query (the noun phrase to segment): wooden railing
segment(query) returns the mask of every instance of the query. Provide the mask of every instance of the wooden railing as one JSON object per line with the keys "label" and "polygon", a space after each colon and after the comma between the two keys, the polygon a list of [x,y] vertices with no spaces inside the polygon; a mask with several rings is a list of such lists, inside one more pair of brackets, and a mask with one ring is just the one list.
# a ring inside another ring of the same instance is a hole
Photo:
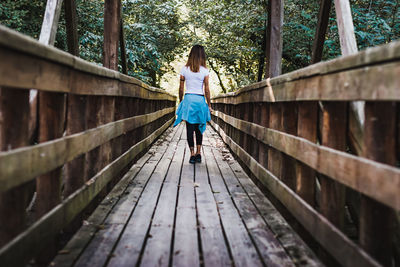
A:
{"label": "wooden railing", "polygon": [[[0,136],[0,237],[0,266],[21,266],[44,249],[49,248],[56,236],[72,222],[99,195],[105,195],[133,162],[173,122],[175,115],[176,97],[162,90],[151,87],[129,76],[90,63],[54,48],[40,44],[32,39],[0,26],[0,123],[1,127]],[[31,139],[29,135],[30,107],[29,99],[30,89],[39,90],[37,138]],[[34,203],[34,213],[35,221],[26,229],[26,209],[35,190],[37,199]],[[40,144],[30,144],[36,140]]]}
{"label": "wooden railing", "polygon": [[[393,250],[395,214],[400,211],[400,171],[399,167],[400,149],[400,42],[395,42],[384,46],[368,49],[354,55],[316,64],[300,70],[248,86],[235,92],[217,96],[212,99],[212,124],[232,150],[248,168],[254,176],[298,221],[328,253],[344,266],[376,266],[380,264],[391,266],[393,259]],[[352,153],[347,140],[349,125],[348,120],[349,102],[360,100],[366,101],[365,112],[364,143],[362,156],[356,156]],[[349,238],[344,227],[346,196],[348,190],[358,192],[358,210],[352,215],[359,232],[355,241]]]}

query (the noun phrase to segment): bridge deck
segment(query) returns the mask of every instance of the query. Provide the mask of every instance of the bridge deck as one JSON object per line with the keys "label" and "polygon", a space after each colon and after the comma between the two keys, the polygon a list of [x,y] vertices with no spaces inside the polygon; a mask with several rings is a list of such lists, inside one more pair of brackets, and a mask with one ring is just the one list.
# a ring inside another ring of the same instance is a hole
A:
{"label": "bridge deck", "polygon": [[242,266],[317,266],[321,265],[309,248],[302,242],[268,200],[247,176],[232,156],[216,133],[209,126],[204,136],[203,163],[194,165],[189,164],[185,128],[183,125],[174,128],[169,128],[153,146],[126,174],[54,260],[50,266],[199,266],[225,266],[229,265]]}

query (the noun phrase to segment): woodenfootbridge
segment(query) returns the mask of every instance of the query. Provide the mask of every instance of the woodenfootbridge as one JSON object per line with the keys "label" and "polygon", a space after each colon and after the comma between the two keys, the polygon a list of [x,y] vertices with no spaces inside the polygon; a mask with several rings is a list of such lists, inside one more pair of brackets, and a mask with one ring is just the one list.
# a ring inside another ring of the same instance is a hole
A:
{"label": "woodenfootbridge", "polygon": [[[71,38],[71,54],[55,49],[0,25],[0,266],[338,266],[399,266],[400,262],[400,41],[368,49],[292,72],[280,76],[279,13],[278,1],[271,1],[267,73],[271,78],[212,99],[212,120],[205,133],[202,163],[190,164],[184,124],[173,128],[177,97],[117,71],[119,42],[124,62],[123,34],[119,31],[120,24],[117,1],[106,1],[105,21],[104,68],[76,57],[76,38]],[[326,1],[322,1],[313,62],[317,62],[326,26]],[[335,1],[341,36],[349,36],[342,22],[346,15],[346,1]],[[352,49],[348,38],[342,38],[344,54]]]}

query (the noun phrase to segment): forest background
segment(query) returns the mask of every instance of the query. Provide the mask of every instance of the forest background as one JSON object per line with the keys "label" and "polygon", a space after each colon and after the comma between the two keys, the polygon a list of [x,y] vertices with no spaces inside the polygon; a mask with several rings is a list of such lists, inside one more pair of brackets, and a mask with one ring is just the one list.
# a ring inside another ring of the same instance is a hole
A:
{"label": "forest background", "polygon": [[[201,44],[205,46],[208,57],[208,66],[211,70],[212,93],[228,92],[251,83],[264,79],[265,43],[267,16],[267,0],[127,0],[122,0],[122,10],[128,65],[128,74],[137,78],[153,86],[159,87],[176,94],[178,87],[178,75],[180,68],[184,65],[188,52],[193,44]],[[310,65],[312,49],[320,3],[320,0],[286,0],[284,11],[282,72],[286,73]],[[390,42],[400,38],[400,0],[350,0],[358,48],[360,49]],[[103,44],[103,22],[104,0],[76,0],[78,22],[79,49],[81,58],[101,65]],[[1,24],[38,39],[45,9],[46,1],[40,0],[1,0],[0,5],[0,24]],[[340,46],[334,9],[332,5],[329,25],[323,52],[323,60],[327,60],[340,56]],[[55,46],[67,52],[67,41],[64,15],[62,10]]]}

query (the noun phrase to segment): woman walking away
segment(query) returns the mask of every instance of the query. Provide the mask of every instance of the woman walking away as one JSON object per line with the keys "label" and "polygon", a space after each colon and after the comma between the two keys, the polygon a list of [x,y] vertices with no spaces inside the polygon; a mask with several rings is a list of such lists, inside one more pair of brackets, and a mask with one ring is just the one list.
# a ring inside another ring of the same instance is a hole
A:
{"label": "woman walking away", "polygon": [[[180,103],[177,110],[177,118],[174,124],[174,126],[178,125],[182,120],[186,122],[187,139],[191,154],[189,162],[192,163],[201,162],[201,149],[203,134],[206,128],[206,123],[211,120],[210,109],[209,111],[210,102],[209,79],[209,71],[206,67],[206,57],[204,47],[200,45],[195,45],[191,49],[187,63],[181,70],[180,75],[179,97]],[[196,136],[196,154],[194,151],[194,132]],[[186,80],[186,91],[184,96],[184,83]]]}

